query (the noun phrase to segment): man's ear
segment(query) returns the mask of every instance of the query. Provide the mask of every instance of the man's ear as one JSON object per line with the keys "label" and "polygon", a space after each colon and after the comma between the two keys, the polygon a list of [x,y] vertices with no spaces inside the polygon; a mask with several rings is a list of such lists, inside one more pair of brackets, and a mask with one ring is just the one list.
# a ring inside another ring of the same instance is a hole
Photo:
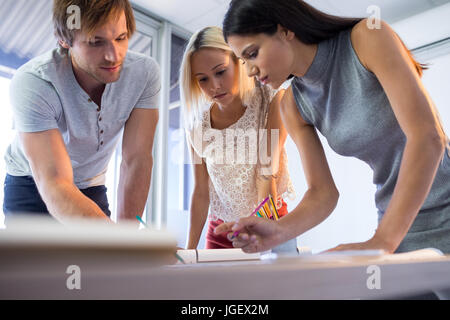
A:
{"label": "man's ear", "polygon": [[59,45],[65,49],[70,49],[70,45],[64,40],[60,40],[62,39],[58,40]]}
{"label": "man's ear", "polygon": [[277,31],[280,36],[285,39],[289,41],[295,38],[295,33],[288,29],[284,27],[279,24],[278,25],[278,29]]}

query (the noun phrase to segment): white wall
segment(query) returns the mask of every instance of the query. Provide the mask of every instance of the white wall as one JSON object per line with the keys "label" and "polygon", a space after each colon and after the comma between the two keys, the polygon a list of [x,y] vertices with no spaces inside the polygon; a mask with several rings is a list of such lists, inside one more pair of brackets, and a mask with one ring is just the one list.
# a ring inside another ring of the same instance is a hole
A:
{"label": "white wall", "polygon": [[450,90],[449,92],[450,84],[450,51],[448,54],[426,62],[429,64],[429,70],[425,71],[423,79],[426,88],[430,94],[440,114],[442,122],[448,136],[450,133]]}
{"label": "white wall", "polygon": [[[338,205],[332,214],[323,222],[314,228],[302,235],[298,237],[298,246],[309,246],[314,252],[319,252],[330,248],[342,243],[356,242],[365,241],[373,235],[377,225],[377,216],[374,201],[375,186],[372,183],[372,172],[366,164],[355,158],[342,157],[334,152],[328,145],[325,139],[321,135],[321,140],[324,147],[328,162],[334,179],[340,194]],[[290,173],[297,195],[296,200],[287,202],[289,211],[295,208],[300,201],[307,188],[298,152],[295,145],[289,137],[286,145],[289,161],[289,167]]]}
{"label": "white wall", "polygon": [[450,24],[447,19],[450,15],[450,3],[448,3],[415,15],[403,20],[399,21],[392,25],[393,28],[404,41],[408,48],[414,49],[449,37],[450,35]]}

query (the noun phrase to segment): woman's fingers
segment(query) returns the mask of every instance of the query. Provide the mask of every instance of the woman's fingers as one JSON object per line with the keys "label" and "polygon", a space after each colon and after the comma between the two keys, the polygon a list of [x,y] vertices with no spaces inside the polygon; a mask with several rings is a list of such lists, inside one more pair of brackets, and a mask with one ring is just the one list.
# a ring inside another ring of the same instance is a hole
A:
{"label": "woman's fingers", "polygon": [[243,233],[231,240],[234,248],[242,248],[243,251],[247,253],[256,252],[257,252],[259,247],[260,247],[260,241],[259,241],[257,236],[255,235],[250,235],[246,233],[243,232]]}
{"label": "woman's fingers", "polygon": [[241,247],[244,252],[247,253],[254,253],[262,251],[261,248],[261,242],[255,235],[251,236],[249,241],[247,245]]}
{"label": "woman's fingers", "polygon": [[240,233],[242,229],[249,227],[257,223],[260,218],[253,217],[249,217],[247,218],[242,218],[237,222],[230,222],[224,223],[215,228],[214,232],[215,234],[219,234],[227,232],[231,232],[234,236],[235,237]]}
{"label": "woman's fingers", "polygon": [[262,222],[264,219],[252,216],[252,217],[241,218],[241,219],[232,226],[232,230],[235,231],[239,231],[243,229],[250,229],[255,225]]}
{"label": "woman's fingers", "polygon": [[238,222],[230,222],[224,223],[217,227],[214,231],[215,234],[227,233],[227,239],[232,241],[233,247],[238,248],[242,248],[243,251],[249,253],[259,252],[264,247],[259,237],[268,232],[271,233],[273,228],[271,221],[255,217],[249,217],[245,218],[241,218]]}
{"label": "woman's fingers", "polygon": [[215,228],[214,232],[215,234],[219,234],[227,232],[231,232],[232,231],[232,227],[237,223],[235,222],[229,222],[227,223],[223,223],[217,227]]}

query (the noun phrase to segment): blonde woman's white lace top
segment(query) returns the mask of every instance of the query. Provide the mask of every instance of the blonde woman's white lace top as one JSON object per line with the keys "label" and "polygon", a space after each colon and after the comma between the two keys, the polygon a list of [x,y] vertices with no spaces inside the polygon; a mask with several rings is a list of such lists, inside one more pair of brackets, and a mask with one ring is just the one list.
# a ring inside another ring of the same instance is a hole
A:
{"label": "blonde woman's white lace top", "polygon": [[[201,121],[191,130],[187,131],[187,137],[197,156],[197,162],[201,158],[205,161],[209,177],[209,192],[210,202],[209,219],[214,221],[218,219],[225,221],[233,221],[251,214],[258,204],[256,183],[257,171],[257,160],[258,153],[256,145],[258,128],[261,110],[267,110],[270,102],[277,92],[264,86],[263,90],[256,88],[244,98],[243,104],[246,108],[242,117],[236,122],[227,128],[222,130],[211,128],[210,106],[202,114]],[[292,199],[296,196],[288,173],[286,152],[284,146],[281,151],[277,184],[278,199],[287,197]],[[261,100],[262,92],[264,96],[264,107]]]}

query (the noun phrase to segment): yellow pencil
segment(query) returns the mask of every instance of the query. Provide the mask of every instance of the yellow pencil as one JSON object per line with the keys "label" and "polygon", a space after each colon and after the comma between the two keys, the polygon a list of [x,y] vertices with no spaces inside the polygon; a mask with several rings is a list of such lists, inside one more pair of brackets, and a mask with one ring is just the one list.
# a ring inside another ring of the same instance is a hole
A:
{"label": "yellow pencil", "polygon": [[267,208],[268,210],[267,203],[263,208],[268,219],[270,219],[271,215],[269,211],[268,212]]}
{"label": "yellow pencil", "polygon": [[265,213],[264,207],[261,207],[259,211],[262,216],[262,217],[267,218],[266,211]]}
{"label": "yellow pencil", "polygon": [[272,215],[271,211],[267,202],[264,206],[264,208],[266,211],[266,213],[269,219],[271,219]]}
{"label": "yellow pencil", "polygon": [[269,199],[273,208],[275,219],[277,220],[279,219],[279,215],[276,207],[274,203],[273,199],[271,195],[269,195]]}

